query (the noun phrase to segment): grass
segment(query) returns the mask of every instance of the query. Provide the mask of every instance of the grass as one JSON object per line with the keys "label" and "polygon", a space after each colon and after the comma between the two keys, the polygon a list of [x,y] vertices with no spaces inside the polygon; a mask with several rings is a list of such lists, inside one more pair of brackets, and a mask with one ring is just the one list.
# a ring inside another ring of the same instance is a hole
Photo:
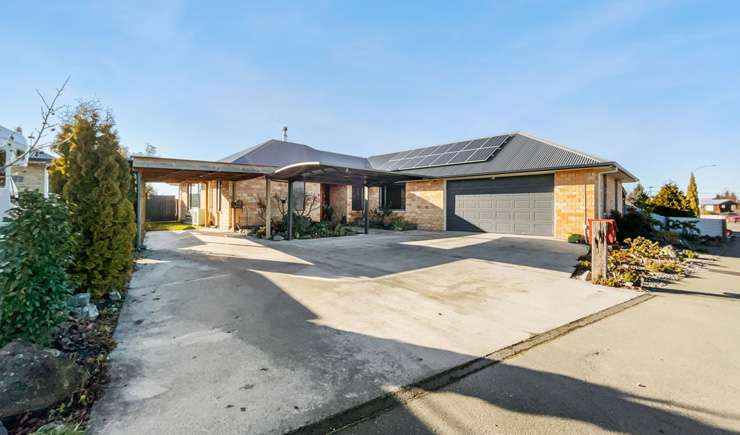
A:
{"label": "grass", "polygon": [[146,231],[170,231],[185,230],[194,229],[193,225],[178,222],[176,221],[150,222],[149,221],[145,223],[145,227]]}

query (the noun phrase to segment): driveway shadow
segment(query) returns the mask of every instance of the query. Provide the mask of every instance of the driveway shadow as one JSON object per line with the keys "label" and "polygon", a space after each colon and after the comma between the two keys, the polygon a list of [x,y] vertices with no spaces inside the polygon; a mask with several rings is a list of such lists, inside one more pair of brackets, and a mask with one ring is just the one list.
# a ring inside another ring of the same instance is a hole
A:
{"label": "driveway shadow", "polygon": [[[116,335],[119,346],[111,356],[111,383],[104,398],[96,404],[91,424],[91,433],[260,433],[273,432],[322,433],[400,404],[391,392],[403,386],[416,385],[422,389],[440,388],[459,378],[449,369],[479,361],[481,356],[454,350],[456,342],[441,346],[423,345],[431,338],[412,331],[402,334],[404,341],[372,333],[372,325],[352,331],[329,326],[322,317],[259,272],[267,270],[298,271],[315,266],[315,258],[301,258],[290,248],[277,250],[278,260],[243,257],[240,249],[265,250],[264,245],[238,243],[234,253],[233,241],[223,241],[226,250],[219,255],[191,249],[204,245],[197,235],[186,234],[176,248],[148,251],[145,258],[159,260],[141,266],[121,315]],[[699,433],[730,433],[663,408],[633,394],[570,377],[499,364],[494,380],[480,380],[464,394],[502,408],[535,415],[548,415],[592,423],[607,430],[637,432],[649,425]],[[447,257],[428,257],[420,264],[427,265],[451,260]],[[383,313],[363,313],[370,319],[381,322]],[[391,301],[384,309],[395,310]],[[362,314],[363,306],[351,308]],[[379,269],[378,276],[389,272]],[[496,241],[482,241],[479,246]]]}
{"label": "driveway shadow", "polygon": [[[471,375],[456,385],[454,394],[460,396],[459,405],[471,403],[475,410],[457,408],[441,409],[432,401],[424,402],[431,414],[445,423],[445,428],[457,433],[473,433],[476,429],[474,412],[485,412],[485,406],[465,399],[471,398],[496,408],[515,412],[524,415],[545,416],[588,423],[605,431],[624,433],[681,433],[704,434],[737,434],[738,432],[717,427],[666,408],[670,405],[673,409],[729,419],[740,420],[740,413],[725,413],[705,408],[669,401],[665,401],[563,375],[534,370],[501,362],[492,369]],[[354,434],[381,433],[396,429],[405,433],[427,434],[435,433],[406,408],[399,408],[384,416],[382,431],[368,422],[349,427],[339,433]],[[321,433],[325,427],[306,427],[293,433]]]}
{"label": "driveway shadow", "polygon": [[[405,232],[382,232],[374,234],[332,238],[299,240],[275,242],[252,238],[234,238],[222,233],[208,233],[186,232],[175,235],[160,233],[148,235],[147,242],[157,250],[187,250],[187,255],[198,251],[198,247],[209,245],[203,254],[233,258],[239,258],[256,270],[273,271],[284,263],[295,274],[302,264],[301,275],[328,278],[376,278],[401,272],[407,272],[469,259],[475,259],[564,273],[569,275],[573,272],[577,258],[585,253],[586,247],[544,238],[497,236],[488,234],[470,233],[409,231]],[[259,247],[284,254],[282,258],[268,255],[266,250]],[[231,249],[212,249],[219,244],[218,238],[224,239],[223,245]],[[158,239],[150,243],[149,238]]]}

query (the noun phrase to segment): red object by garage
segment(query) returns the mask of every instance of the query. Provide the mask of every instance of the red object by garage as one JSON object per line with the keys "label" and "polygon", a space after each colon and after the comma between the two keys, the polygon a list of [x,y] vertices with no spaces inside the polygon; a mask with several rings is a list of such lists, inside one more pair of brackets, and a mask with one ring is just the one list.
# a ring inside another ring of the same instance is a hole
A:
{"label": "red object by garage", "polygon": [[617,227],[615,219],[594,219],[588,218],[587,237],[587,243],[591,245],[592,236],[592,232],[593,222],[608,222],[607,239],[607,244],[612,245],[617,243]]}

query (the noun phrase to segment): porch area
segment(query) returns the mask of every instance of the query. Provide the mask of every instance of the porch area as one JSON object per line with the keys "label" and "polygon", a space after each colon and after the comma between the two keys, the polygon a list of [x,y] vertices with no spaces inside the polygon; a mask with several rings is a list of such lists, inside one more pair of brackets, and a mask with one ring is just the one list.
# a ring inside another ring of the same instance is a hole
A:
{"label": "porch area", "polygon": [[273,234],[273,222],[285,222],[287,239],[292,238],[294,218],[298,215],[316,222],[350,223],[360,221],[366,234],[369,227],[369,210],[380,206],[382,193],[390,186],[403,197],[403,183],[424,178],[419,176],[322,164],[318,162],[305,162],[281,167],[266,166],[134,156],[131,161],[137,184],[137,247],[143,246],[146,217],[146,182],[164,182],[178,185],[177,206],[177,220],[200,227],[235,231],[263,227],[267,235]]}

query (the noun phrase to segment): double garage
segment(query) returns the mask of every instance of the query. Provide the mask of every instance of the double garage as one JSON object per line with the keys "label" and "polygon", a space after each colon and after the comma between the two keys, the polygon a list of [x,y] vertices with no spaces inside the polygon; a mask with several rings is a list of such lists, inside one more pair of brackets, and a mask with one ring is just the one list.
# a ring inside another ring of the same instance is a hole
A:
{"label": "double garage", "polygon": [[554,174],[519,176],[464,180],[451,180],[447,182],[447,231],[469,231],[542,236],[553,236],[554,208]]}

